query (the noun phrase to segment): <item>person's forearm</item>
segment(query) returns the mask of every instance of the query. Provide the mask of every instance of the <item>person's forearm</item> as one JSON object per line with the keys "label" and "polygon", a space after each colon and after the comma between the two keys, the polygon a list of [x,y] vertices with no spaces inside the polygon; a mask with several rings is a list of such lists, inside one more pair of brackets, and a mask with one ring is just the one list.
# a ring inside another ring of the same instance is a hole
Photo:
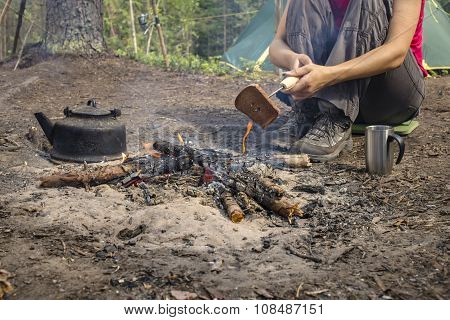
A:
{"label": "person's forearm", "polygon": [[295,58],[295,54],[282,39],[274,39],[269,49],[269,56],[271,63],[282,69],[290,70],[294,64]]}
{"label": "person's forearm", "polygon": [[335,66],[329,67],[330,71],[330,85],[352,80],[371,77],[389,71],[398,67],[402,64],[406,56],[407,51],[400,49],[393,43],[388,43],[371,51],[359,57]]}

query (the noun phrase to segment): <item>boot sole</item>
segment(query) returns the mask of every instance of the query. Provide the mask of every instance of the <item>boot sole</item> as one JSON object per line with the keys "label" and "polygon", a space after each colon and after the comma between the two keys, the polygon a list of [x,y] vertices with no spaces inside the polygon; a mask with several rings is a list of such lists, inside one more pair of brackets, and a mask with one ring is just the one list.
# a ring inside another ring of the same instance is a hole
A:
{"label": "boot sole", "polygon": [[347,140],[332,153],[331,154],[323,155],[309,155],[309,156],[312,161],[321,162],[325,162],[330,161],[336,159],[340,155],[342,151],[346,150],[347,151],[351,151],[353,147],[353,141],[351,135],[348,140]]}

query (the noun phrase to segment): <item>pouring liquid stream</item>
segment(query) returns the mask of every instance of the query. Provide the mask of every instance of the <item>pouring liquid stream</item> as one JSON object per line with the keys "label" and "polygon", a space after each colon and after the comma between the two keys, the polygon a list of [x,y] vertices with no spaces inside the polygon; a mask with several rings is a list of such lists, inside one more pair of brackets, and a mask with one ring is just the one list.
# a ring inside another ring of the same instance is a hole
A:
{"label": "pouring liquid stream", "polygon": [[247,150],[246,146],[247,140],[252,130],[254,124],[252,120],[249,120],[246,131],[245,135],[243,136],[242,143],[242,154],[246,154]]}

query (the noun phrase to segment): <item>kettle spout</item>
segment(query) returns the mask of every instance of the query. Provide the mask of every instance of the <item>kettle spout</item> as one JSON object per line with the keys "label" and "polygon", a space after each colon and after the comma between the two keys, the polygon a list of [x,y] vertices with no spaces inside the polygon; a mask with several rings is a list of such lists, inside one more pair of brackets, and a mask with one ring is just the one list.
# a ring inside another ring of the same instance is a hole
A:
{"label": "kettle spout", "polygon": [[54,125],[49,118],[42,113],[40,112],[34,114],[36,118],[44,132],[47,138],[52,145],[53,142],[53,129]]}

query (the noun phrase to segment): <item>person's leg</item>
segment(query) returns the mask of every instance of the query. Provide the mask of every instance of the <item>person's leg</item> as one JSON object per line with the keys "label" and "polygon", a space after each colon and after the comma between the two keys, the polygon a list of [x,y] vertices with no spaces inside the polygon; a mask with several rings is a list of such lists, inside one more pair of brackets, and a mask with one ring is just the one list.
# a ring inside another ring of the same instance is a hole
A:
{"label": "person's leg", "polygon": [[425,83],[423,73],[419,67],[416,60],[411,51],[410,51],[401,67],[391,71],[372,78],[366,92],[360,103],[360,109],[359,114],[355,122],[357,123],[373,125],[375,124],[392,125],[398,125],[413,118],[418,115],[418,111],[425,97]]}
{"label": "person's leg", "polygon": [[[392,0],[351,0],[336,41],[325,65],[330,66],[339,64],[364,54],[382,45],[386,38],[392,13]],[[329,102],[336,107],[344,112],[345,115],[354,122],[359,112],[360,99],[364,96],[371,79],[367,78],[341,83],[321,90],[316,96],[321,99]]]}
{"label": "person's leg", "polygon": [[[315,64],[324,65],[328,58],[333,47],[334,41],[334,17],[328,0],[295,0],[290,2],[286,23],[286,41],[288,45],[294,52],[308,55]],[[311,128],[318,113],[317,100],[315,98],[298,101],[294,101],[293,97],[280,93],[277,96],[281,101],[291,106],[294,112],[297,127],[295,131],[297,140],[302,138]]]}
{"label": "person's leg", "polygon": [[288,11],[286,23],[286,40],[288,45],[294,52],[308,55],[315,64],[324,65],[328,58],[332,49],[335,40],[333,36],[334,32],[334,17],[328,0],[292,0]]}
{"label": "person's leg", "polygon": [[[320,113],[310,131],[301,139],[292,145],[291,152],[309,154],[313,160],[325,161],[335,159],[343,149],[352,145],[351,136],[351,125],[359,113],[360,99],[364,96],[370,82],[370,78],[341,83],[324,89],[314,96],[318,99]],[[341,27],[336,36],[331,52],[327,58],[325,65],[330,66],[339,64],[359,56],[382,45],[387,35],[390,18],[392,14],[392,0],[350,0],[350,2]]]}

